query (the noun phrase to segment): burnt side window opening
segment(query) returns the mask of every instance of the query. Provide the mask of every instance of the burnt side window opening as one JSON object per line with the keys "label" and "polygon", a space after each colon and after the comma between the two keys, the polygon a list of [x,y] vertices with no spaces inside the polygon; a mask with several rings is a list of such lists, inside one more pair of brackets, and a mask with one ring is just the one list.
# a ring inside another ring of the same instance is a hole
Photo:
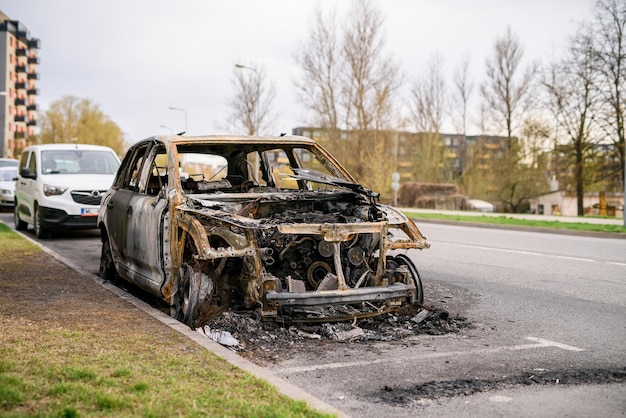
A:
{"label": "burnt side window opening", "polygon": [[146,158],[146,153],[149,147],[147,144],[135,149],[131,154],[129,153],[123,162],[124,169],[119,171],[117,180],[116,181],[116,185],[121,188],[135,191],[139,191],[139,185],[141,169]]}
{"label": "burnt side window opening", "polygon": [[151,153],[152,156],[150,164],[150,172],[145,185],[145,193],[147,194],[156,196],[162,189],[168,185],[168,179],[169,181],[167,166],[167,157],[165,149],[163,146],[154,147]]}

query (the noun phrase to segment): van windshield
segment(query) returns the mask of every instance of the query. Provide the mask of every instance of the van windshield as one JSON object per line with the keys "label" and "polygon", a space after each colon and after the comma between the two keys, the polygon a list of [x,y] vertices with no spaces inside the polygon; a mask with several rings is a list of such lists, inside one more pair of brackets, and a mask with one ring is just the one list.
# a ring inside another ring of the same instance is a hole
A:
{"label": "van windshield", "polygon": [[90,150],[86,151],[80,150],[51,150],[49,151],[42,151],[42,174],[115,174],[119,166],[119,162],[111,152],[105,151]]}

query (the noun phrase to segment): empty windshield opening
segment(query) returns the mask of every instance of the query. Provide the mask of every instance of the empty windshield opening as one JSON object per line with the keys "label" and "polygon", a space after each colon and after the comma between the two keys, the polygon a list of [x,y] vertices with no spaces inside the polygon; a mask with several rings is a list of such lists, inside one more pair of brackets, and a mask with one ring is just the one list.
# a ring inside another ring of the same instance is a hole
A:
{"label": "empty windshield opening", "polygon": [[41,155],[42,163],[42,174],[115,174],[119,166],[119,162],[111,152],[104,151],[84,150],[52,150],[50,151],[42,151]]}
{"label": "empty windshield opening", "polygon": [[338,168],[316,150],[303,146],[268,144],[259,145],[255,144],[217,145],[182,144],[177,146],[180,176],[183,188],[192,193],[214,191],[240,192],[259,191],[283,189],[310,190],[336,188],[328,182],[315,182],[323,176],[293,177],[298,169],[311,170],[329,176],[347,181]]}

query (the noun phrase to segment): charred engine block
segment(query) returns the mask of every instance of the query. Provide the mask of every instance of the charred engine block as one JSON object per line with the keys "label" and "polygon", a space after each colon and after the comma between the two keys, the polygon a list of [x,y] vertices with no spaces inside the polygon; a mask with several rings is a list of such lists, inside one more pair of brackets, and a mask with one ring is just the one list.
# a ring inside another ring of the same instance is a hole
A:
{"label": "charred engine block", "polygon": [[[265,227],[257,230],[257,242],[264,270],[280,280],[276,290],[281,291],[299,292],[332,289],[332,285],[325,280],[329,275],[337,277],[335,257],[336,245],[325,241],[318,235],[296,235],[282,234],[273,225],[284,223],[309,224],[357,224],[361,222],[373,222],[379,220],[380,212],[376,210],[375,206],[353,193],[340,193],[323,195],[305,199],[275,202],[271,201],[260,202],[255,218],[261,219]],[[368,233],[354,234],[349,240],[339,244],[339,258],[343,276],[348,287],[363,287],[375,284],[380,242],[380,234]]]}
{"label": "charred engine block", "polygon": [[[318,290],[320,284],[329,273],[336,274],[334,263],[334,256],[335,246],[317,236],[301,235],[283,235],[273,228],[271,233],[257,237],[262,261],[266,271],[281,280],[282,289],[290,291],[309,291]],[[373,234],[355,234],[350,240],[340,244],[340,258],[344,276],[348,285],[354,287],[360,280],[361,286],[366,285],[368,277],[376,271],[378,259],[374,255],[378,249],[379,238]]]}

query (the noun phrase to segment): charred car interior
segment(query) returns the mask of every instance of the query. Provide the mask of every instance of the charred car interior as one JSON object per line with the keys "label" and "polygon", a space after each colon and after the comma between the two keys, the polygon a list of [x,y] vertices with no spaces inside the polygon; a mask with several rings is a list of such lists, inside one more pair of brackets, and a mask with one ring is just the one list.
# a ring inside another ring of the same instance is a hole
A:
{"label": "charred car interior", "polygon": [[341,319],[375,315],[405,306],[418,305],[423,302],[422,284],[417,270],[410,258],[400,250],[425,249],[430,245],[413,222],[394,208],[379,204],[377,194],[361,186],[327,151],[314,141],[303,137],[169,136],[147,138],[130,148],[121,165],[112,188],[103,198],[98,223],[102,236],[101,277],[109,281],[120,277],[157,296],[169,304],[172,316],[193,328],[201,326],[214,316],[227,309],[258,309],[264,317],[296,320]]}

